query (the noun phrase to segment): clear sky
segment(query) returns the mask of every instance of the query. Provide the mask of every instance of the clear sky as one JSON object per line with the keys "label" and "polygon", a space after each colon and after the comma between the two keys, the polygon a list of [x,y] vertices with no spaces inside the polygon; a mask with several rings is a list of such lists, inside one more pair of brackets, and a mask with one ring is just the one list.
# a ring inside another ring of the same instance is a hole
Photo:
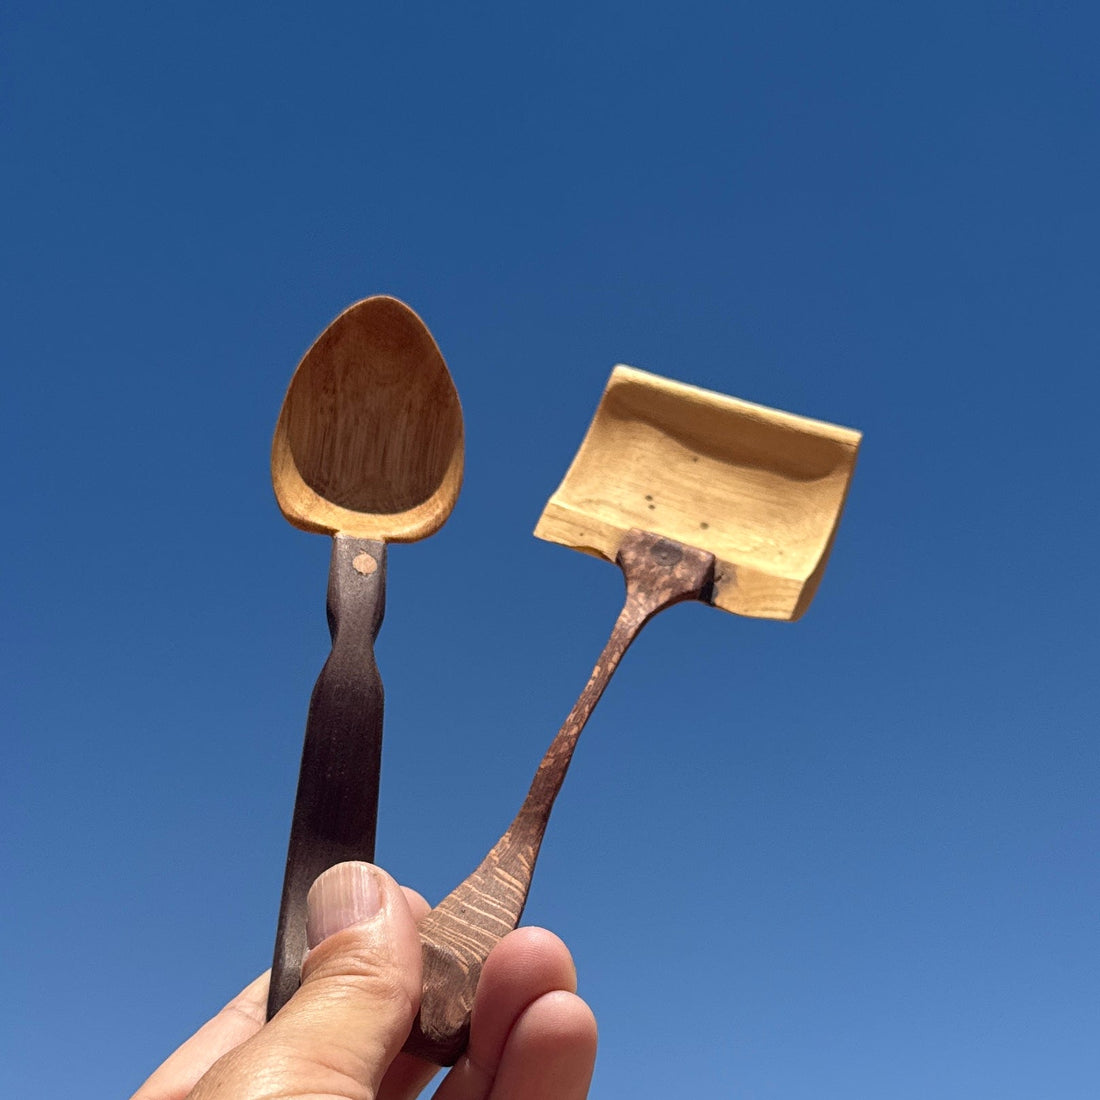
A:
{"label": "clear sky", "polygon": [[0,1095],[123,1097],[180,1041],[269,962],[307,699],[328,647],[323,604],[330,543],[286,525],[269,489],[269,441],[287,381],[311,340],[345,305],[375,292],[396,294],[423,315],[447,359],[465,407],[467,481],[452,520],[432,540],[391,548],[387,616],[377,648],[388,701],[377,860],[434,901],[466,875],[508,823],[543,750],[583,684],[622,598],[615,568],[530,536],[617,361],[866,432],[830,567],[810,613],[792,626],[680,606],[648,626],[586,731],[547,836],[527,914],[568,941],[603,1033],[593,1097],[1092,1099],[1100,1088],[1097,397],[1100,350],[1100,17],[1094,4],[263,4],[13,3],[0,24],[4,513],[0,807],[4,992],[0,1016]]}

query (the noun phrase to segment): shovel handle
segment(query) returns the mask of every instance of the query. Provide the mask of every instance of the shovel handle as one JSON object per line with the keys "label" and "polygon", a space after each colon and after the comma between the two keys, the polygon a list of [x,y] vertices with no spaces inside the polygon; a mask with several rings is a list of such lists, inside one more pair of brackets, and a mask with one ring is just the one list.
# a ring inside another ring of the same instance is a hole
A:
{"label": "shovel handle", "polygon": [[385,543],[338,534],[334,538],[327,596],[328,625],[332,639],[332,650],[318,677],[310,701],[283,886],[267,1008],[269,1020],[299,987],[306,946],[306,896],[318,874],[345,860],[374,860],[383,716],[383,687],[374,654],[374,643],[384,615],[386,554]]}
{"label": "shovel handle", "polygon": [[517,925],[523,912],[545,829],[583,728],[627,649],[644,625],[655,613],[684,600],[709,598],[714,576],[714,555],[635,528],[625,535],[616,558],[627,581],[624,607],[584,689],[540,763],[524,803],[508,829],[476,870],[419,923],[424,965],[424,983],[420,1010],[404,1050],[442,1065],[452,1065],[467,1045],[470,1015],[482,967],[493,946]]}

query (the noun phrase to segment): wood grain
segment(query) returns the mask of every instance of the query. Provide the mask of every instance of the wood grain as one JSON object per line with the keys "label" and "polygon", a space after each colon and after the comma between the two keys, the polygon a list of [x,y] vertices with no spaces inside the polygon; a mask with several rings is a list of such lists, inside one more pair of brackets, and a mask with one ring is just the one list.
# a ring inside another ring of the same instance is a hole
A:
{"label": "wood grain", "polygon": [[535,530],[536,536],[614,561],[625,532],[639,526],[715,554],[716,576],[711,602],[721,609],[748,616],[790,620],[800,618],[812,600],[825,566],[853,471],[861,437],[859,432],[736,399],[620,365],[613,371],[587,434],[563,481],[549,501]]}
{"label": "wood grain", "polygon": [[278,504],[289,522],[305,530],[400,542],[414,541],[435,532],[448,517],[462,483],[464,440],[461,406],[444,360],[427,327],[409,307],[390,297],[375,295],[348,308],[328,326],[302,359],[285,397],[272,445],[272,477]]}
{"label": "wood grain", "polygon": [[419,926],[423,949],[424,981],[421,1010],[404,1050],[444,1065],[453,1063],[466,1045],[471,1010],[481,969],[492,947],[517,925],[525,905],[537,857],[554,802],[564,780],[581,732],[628,647],[646,622],[659,611],[683,600],[708,598],[713,581],[715,556],[646,531],[634,530],[625,535],[617,558],[627,580],[624,607],[585,687],[540,764],[526,798],[512,824],[475,871],[424,918]]}

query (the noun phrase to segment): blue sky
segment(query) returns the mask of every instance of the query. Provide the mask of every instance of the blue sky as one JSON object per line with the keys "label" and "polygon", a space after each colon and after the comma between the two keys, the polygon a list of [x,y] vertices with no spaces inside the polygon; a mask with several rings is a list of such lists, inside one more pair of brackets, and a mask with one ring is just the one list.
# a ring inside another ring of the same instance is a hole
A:
{"label": "blue sky", "polygon": [[864,446],[829,570],[809,614],[795,626],[735,618],[700,606],[676,607],[646,629],[586,731],[548,833],[526,916],[568,940],[602,1029],[594,1097],[1093,1097],[1100,1082],[1098,888],[1096,376],[1100,339],[1100,102],[1094,57],[1100,22],[1091,4],[429,5],[88,5],[11,3],[0,27],[3,429],[7,536],[2,543],[5,765],[0,773],[5,1001],[0,1013],[0,1093],[48,1097],[124,1095],[211,1012],[269,962],[306,702],[327,649],[324,602],[329,543],[283,522],[269,489],[269,440],[290,373],[317,333],[348,303],[375,292],[396,294],[422,314],[449,362],[467,417],[467,479],[454,516],[432,540],[391,549],[387,616],[377,649],[388,698],[378,861],[434,900],[462,878],[503,830],[609,631],[622,594],[616,570],[529,534],[580,441],[610,369],[617,361],[866,432]]}

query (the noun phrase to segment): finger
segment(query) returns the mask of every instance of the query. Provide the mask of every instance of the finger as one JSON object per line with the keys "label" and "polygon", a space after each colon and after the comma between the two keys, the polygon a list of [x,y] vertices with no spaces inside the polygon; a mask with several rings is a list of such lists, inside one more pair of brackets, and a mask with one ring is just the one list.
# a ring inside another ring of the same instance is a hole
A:
{"label": "finger", "polygon": [[431,907],[425,898],[418,892],[407,886],[401,887],[414,919],[418,923],[429,912]]}
{"label": "finger", "polygon": [[420,1095],[440,1071],[440,1067],[425,1059],[403,1052],[397,1056],[385,1075],[375,1100],[412,1100]]}
{"label": "finger", "polygon": [[135,1093],[132,1100],[183,1100],[202,1076],[220,1058],[256,1033],[264,1022],[270,972],[265,972],[248,986],[172,1054]]}
{"label": "finger", "polygon": [[308,938],[312,949],[305,962],[301,988],[261,1031],[216,1064],[194,1089],[193,1100],[229,1096],[242,1100],[291,1095],[313,1095],[352,1099],[376,1094],[384,1073],[404,1042],[419,1003],[421,977],[420,946],[409,905],[400,887],[384,872],[366,863],[343,863],[321,874],[308,895]]}
{"label": "finger", "polygon": [[468,1054],[479,1065],[494,1072],[500,1061],[508,1035],[522,1012],[534,1001],[546,993],[561,990],[576,992],[576,971],[569,949],[556,935],[542,928],[528,927],[512,931],[489,955],[480,978],[471,1019],[471,1036]]}
{"label": "finger", "polygon": [[569,950],[558,937],[544,929],[529,927],[512,931],[493,949],[485,963],[478,985],[472,1016],[468,1050],[448,1073],[436,1094],[436,1100],[484,1100],[489,1096],[511,1034],[527,1009],[545,995],[563,991],[573,995],[576,988],[576,973]]}
{"label": "finger", "polygon": [[524,1011],[509,1035],[488,1100],[583,1100],[587,1096],[595,1061],[597,1042],[597,1030],[595,1018],[585,1002],[571,992],[556,991],[539,998]]}
{"label": "finger", "polygon": [[[168,1058],[135,1093],[131,1100],[183,1100],[198,1081],[217,1060],[255,1034],[265,1021],[270,972],[265,972],[241,992]],[[430,909],[428,902],[415,890],[402,886],[405,897],[415,920],[421,919]],[[421,1081],[419,1088],[423,1088],[438,1069],[416,1059],[419,1064],[413,1068],[419,1071],[408,1079]],[[416,1095],[407,1089],[393,1095],[398,1096]]]}
{"label": "finger", "polygon": [[[402,1052],[394,1060],[384,1078],[376,1100],[409,1100],[418,1096],[440,1071],[439,1066],[425,1059]],[[422,895],[408,887],[403,887],[413,915],[418,923],[432,908]]]}

